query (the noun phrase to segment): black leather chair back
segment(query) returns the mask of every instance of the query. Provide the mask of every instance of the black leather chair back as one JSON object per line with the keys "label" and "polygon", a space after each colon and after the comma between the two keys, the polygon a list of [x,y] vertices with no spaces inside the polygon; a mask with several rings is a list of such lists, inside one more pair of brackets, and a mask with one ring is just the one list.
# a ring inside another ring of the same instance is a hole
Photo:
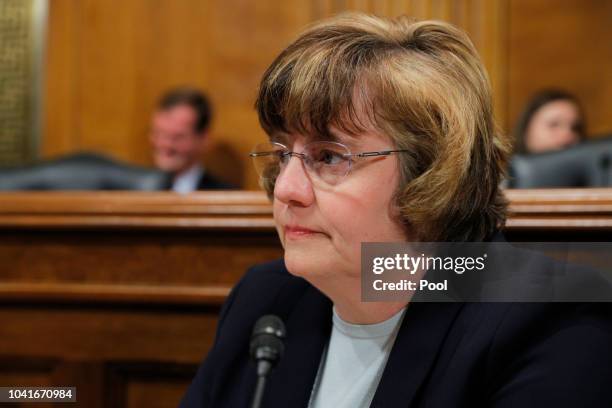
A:
{"label": "black leather chair back", "polygon": [[93,153],[78,153],[57,159],[45,161],[25,166],[6,168],[0,168],[0,190],[4,191],[19,190],[145,190],[152,191],[169,189],[172,178],[170,174],[154,169],[135,166],[121,163],[104,156]]}
{"label": "black leather chair back", "polygon": [[605,137],[582,143],[564,150],[539,154],[521,155],[515,155],[512,159],[510,169],[509,188],[542,188],[585,187],[603,187],[612,186],[612,137]]}

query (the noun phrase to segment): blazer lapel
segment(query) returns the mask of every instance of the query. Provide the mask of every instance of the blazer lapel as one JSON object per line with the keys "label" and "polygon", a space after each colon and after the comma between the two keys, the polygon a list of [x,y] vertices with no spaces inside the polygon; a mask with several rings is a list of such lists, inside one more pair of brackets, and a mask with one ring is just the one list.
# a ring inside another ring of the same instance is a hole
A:
{"label": "blazer lapel", "polygon": [[452,323],[463,305],[462,303],[420,303],[416,302],[409,305],[388,360],[378,387],[371,405],[372,408],[410,407],[414,403],[416,394],[432,367]]}
{"label": "blazer lapel", "polygon": [[283,408],[292,407],[307,407],[311,392],[318,370],[323,351],[329,341],[332,321],[332,302],[311,285],[286,319],[287,338],[285,342],[285,353],[278,366],[272,373],[266,388],[262,406]]}

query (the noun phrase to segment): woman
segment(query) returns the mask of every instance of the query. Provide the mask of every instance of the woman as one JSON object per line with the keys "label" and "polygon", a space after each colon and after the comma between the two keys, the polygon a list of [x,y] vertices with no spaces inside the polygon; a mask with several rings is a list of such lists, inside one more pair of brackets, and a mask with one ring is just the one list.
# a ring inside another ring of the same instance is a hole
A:
{"label": "woman", "polygon": [[[323,22],[305,32],[279,55],[263,76],[256,105],[262,125],[270,137],[270,143],[257,146],[251,155],[273,204],[274,216],[285,259],[252,268],[233,290],[221,312],[215,343],[182,402],[182,407],[247,407],[255,389],[256,368],[249,360],[249,338],[256,319],[267,314],[279,315],[286,325],[285,353],[270,378],[263,397],[263,407],[439,407],[594,406],[612,401],[602,385],[612,377],[609,326],[574,326],[558,316],[561,309],[545,305],[458,303],[361,302],[360,263],[361,242],[442,241],[482,241],[492,239],[504,222],[506,204],[498,187],[509,152],[509,139],[494,130],[489,82],[473,46],[465,34],[447,23],[401,19],[391,21],[364,15],[345,15]],[[567,307],[579,323],[582,315]]]}
{"label": "woman", "polygon": [[586,135],[584,114],[577,98],[573,95],[564,91],[551,89],[542,91],[533,96],[525,108],[518,121],[515,132],[517,143],[517,153],[539,153],[563,149],[584,141]]}

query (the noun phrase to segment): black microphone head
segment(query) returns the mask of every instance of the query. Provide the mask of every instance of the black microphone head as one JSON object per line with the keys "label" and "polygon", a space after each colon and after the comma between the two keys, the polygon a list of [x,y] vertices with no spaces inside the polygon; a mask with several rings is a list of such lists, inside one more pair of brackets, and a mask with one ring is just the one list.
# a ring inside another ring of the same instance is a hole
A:
{"label": "black microphone head", "polygon": [[284,352],[284,347],[283,340],[286,336],[286,331],[285,326],[281,319],[274,315],[265,315],[258,319],[254,326],[250,344],[250,355],[256,361],[265,360],[275,365],[282,356]]}
{"label": "black microphone head", "polygon": [[284,338],[286,335],[286,330],[283,322],[278,316],[269,314],[271,315],[265,315],[259,318],[256,322],[253,329],[253,336],[261,334],[272,334],[280,338]]}

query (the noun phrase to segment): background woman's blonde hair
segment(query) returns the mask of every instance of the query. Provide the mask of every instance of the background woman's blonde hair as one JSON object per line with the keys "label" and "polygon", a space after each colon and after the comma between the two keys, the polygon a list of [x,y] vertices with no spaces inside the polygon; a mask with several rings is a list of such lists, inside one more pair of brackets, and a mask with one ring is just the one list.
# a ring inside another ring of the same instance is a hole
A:
{"label": "background woman's blonde hair", "polygon": [[[505,221],[506,203],[498,185],[504,174],[511,145],[509,139],[498,132],[494,124],[489,81],[474,46],[464,32],[450,24],[437,21],[415,21],[404,17],[392,20],[361,14],[345,14],[316,24],[304,33],[278,56],[263,76],[256,105],[262,127],[271,136],[279,132],[297,132],[317,138],[332,138],[329,132],[330,124],[357,137],[370,124],[393,141],[398,149],[408,149],[409,153],[398,154],[402,176],[395,200],[401,219],[412,235],[423,241],[459,241],[488,239]],[[271,183],[265,187],[270,196],[274,187]]]}

